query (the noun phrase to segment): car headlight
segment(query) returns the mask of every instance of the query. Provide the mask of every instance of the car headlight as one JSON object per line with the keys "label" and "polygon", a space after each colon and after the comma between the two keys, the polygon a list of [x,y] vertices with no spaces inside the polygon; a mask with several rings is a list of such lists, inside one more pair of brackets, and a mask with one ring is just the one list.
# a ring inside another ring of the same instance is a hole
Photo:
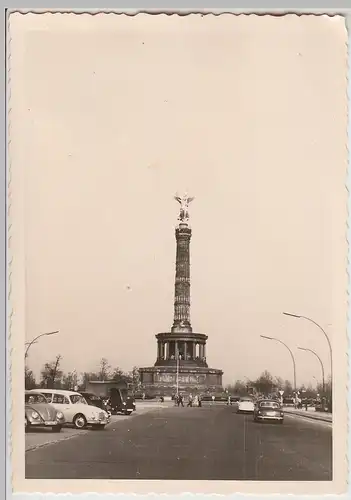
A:
{"label": "car headlight", "polygon": [[32,410],[31,417],[34,419],[38,419],[40,417],[38,413],[39,412],[33,411]]}
{"label": "car headlight", "polygon": [[57,411],[57,415],[56,415],[59,420],[60,418],[60,420],[64,418],[64,417],[63,413],[59,411],[58,413]]}

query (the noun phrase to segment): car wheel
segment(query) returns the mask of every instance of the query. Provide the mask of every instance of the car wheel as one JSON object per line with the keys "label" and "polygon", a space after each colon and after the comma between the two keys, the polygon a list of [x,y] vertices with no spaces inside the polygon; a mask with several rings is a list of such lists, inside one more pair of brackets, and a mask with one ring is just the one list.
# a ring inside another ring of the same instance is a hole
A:
{"label": "car wheel", "polygon": [[130,416],[132,413],[132,411],[130,410],[125,410],[124,414],[128,416]]}
{"label": "car wheel", "polygon": [[73,422],[75,428],[79,429],[83,429],[86,427],[87,423],[85,416],[82,414],[78,414],[74,417]]}
{"label": "car wheel", "polygon": [[52,426],[51,431],[57,433],[61,431],[62,427],[62,425],[58,424],[59,425]]}

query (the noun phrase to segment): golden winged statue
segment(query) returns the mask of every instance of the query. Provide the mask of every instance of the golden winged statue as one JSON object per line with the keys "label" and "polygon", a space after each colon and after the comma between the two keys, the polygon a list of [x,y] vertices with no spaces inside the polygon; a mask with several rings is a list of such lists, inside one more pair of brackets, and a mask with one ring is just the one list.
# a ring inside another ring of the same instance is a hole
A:
{"label": "golden winged statue", "polygon": [[189,213],[188,211],[190,202],[194,200],[194,197],[190,197],[186,194],[182,195],[184,196],[177,196],[179,195],[174,196],[174,199],[180,203],[180,213],[178,218],[181,222],[188,221],[189,217]]}

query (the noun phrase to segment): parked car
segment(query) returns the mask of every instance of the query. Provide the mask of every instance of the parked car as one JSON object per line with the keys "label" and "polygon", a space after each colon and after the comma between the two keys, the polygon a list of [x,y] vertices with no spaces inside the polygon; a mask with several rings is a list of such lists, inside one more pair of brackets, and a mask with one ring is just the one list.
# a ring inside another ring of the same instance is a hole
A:
{"label": "parked car", "polygon": [[52,432],[60,432],[64,423],[65,423],[64,414],[60,411],[56,410],[53,406],[49,404],[45,396],[41,392],[25,391],[25,430],[27,431],[34,428],[41,427],[50,428]]}
{"label": "parked car", "polygon": [[114,414],[122,413],[126,415],[130,415],[136,410],[136,406],[134,397],[129,395],[127,390],[125,390],[114,388],[110,388],[110,397],[108,403],[111,408],[111,413]]}
{"label": "parked car", "polygon": [[67,424],[73,424],[78,429],[83,429],[90,425],[94,429],[103,429],[109,421],[108,413],[104,410],[87,404],[87,403],[83,396],[77,392],[64,390],[46,389],[42,389],[41,391],[45,396],[48,402],[54,406],[59,411],[63,413]]}
{"label": "parked car", "polygon": [[269,420],[278,422],[282,424],[284,420],[284,413],[281,405],[279,402],[272,400],[261,400],[256,403],[254,411],[254,415],[253,417],[255,422]]}
{"label": "parked car", "polygon": [[80,392],[80,393],[83,397],[87,403],[88,405],[93,406],[105,411],[109,414],[110,417],[111,413],[109,410],[109,406],[108,406],[103,398],[95,395],[95,394],[87,392]]}
{"label": "parked car", "polygon": [[254,403],[252,399],[250,398],[240,398],[238,402],[237,403],[237,413],[253,413],[254,411]]}

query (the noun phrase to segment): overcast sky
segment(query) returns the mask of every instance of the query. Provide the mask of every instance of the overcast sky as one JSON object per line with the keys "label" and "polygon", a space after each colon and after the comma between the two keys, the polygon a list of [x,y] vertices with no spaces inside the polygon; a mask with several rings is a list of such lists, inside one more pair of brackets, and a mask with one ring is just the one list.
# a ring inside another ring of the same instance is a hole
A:
{"label": "overcast sky", "polygon": [[347,49],[336,23],[321,17],[313,36],[308,36],[309,22],[301,24],[298,17],[273,18],[258,25],[254,15],[241,22],[231,16],[220,25],[215,18],[138,18],[78,16],[60,21],[57,16],[44,28],[29,32],[17,43],[24,60],[17,78],[22,79],[25,136],[19,138],[26,162],[26,219],[27,341],[44,331],[61,330],[58,335],[44,338],[31,347],[28,362],[37,375],[42,365],[61,353],[63,370],[89,371],[97,369],[100,357],[106,357],[113,367],[152,366],[156,358],[156,333],[169,330],[172,325],[175,263],[175,226],[180,205],[172,197],[186,188],[195,199],[191,205],[191,317],[194,331],[208,334],[207,358],[210,367],[224,369],[224,383],[247,377],[257,377],[264,369],[292,381],[292,364],[287,350],[277,343],[260,339],[261,334],[278,337],[296,352],[297,383],[313,383],[322,376],[318,362],[311,354],[297,351],[297,345],[318,351],[328,373],[330,364],[327,343],[317,328],[307,322],[282,316],[284,310],[311,316],[333,336],[340,311],[335,285],[344,251],[345,219],[338,218],[344,209],[343,186],[346,180],[345,122],[339,121],[345,107],[346,78],[342,78]]}

